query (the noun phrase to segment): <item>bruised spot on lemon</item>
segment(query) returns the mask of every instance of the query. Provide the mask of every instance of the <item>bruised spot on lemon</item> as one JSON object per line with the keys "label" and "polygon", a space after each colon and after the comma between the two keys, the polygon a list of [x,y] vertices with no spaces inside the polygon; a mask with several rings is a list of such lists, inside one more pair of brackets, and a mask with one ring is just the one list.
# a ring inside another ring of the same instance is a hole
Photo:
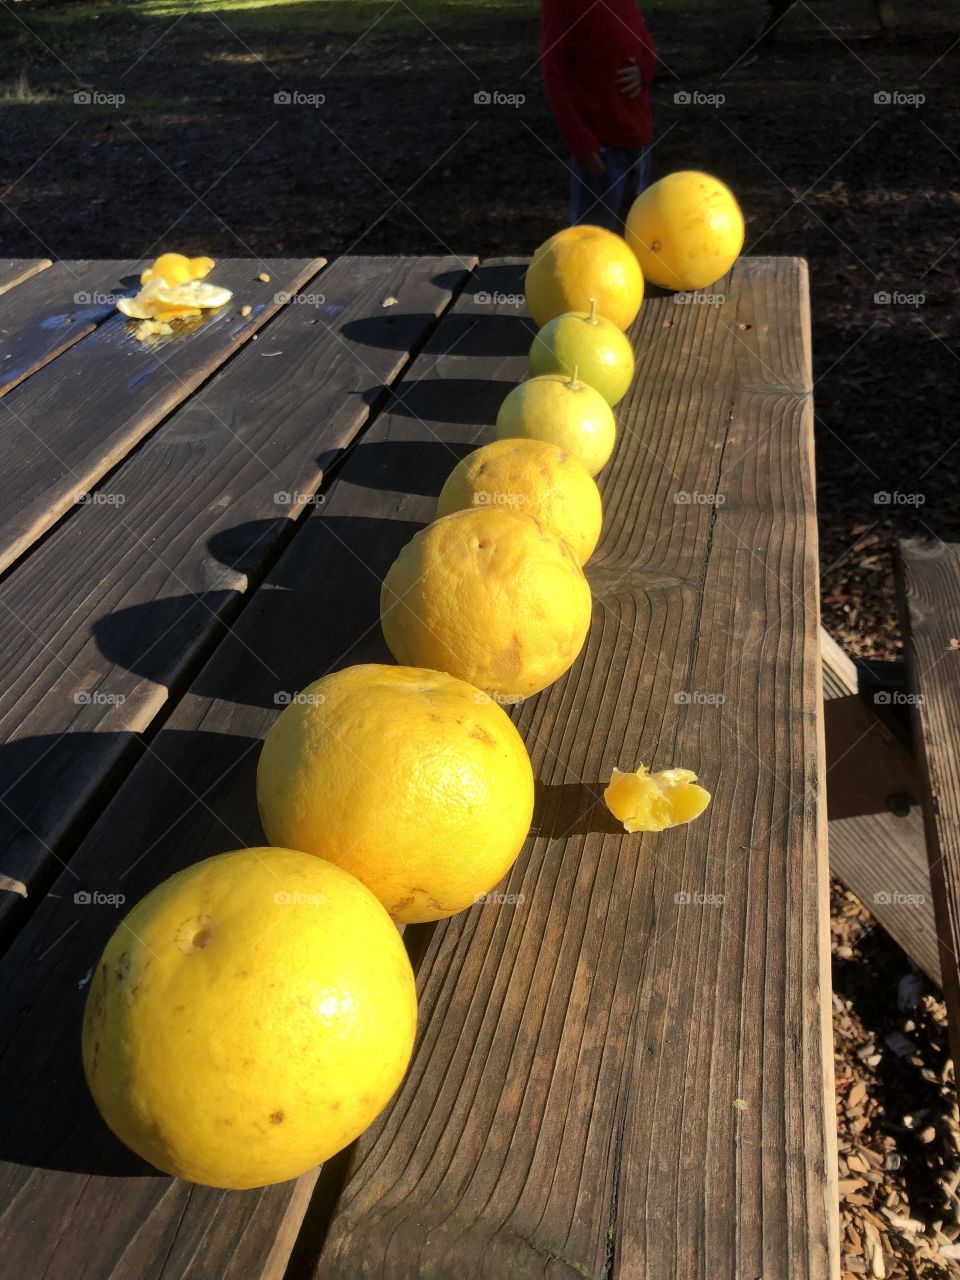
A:
{"label": "bruised spot on lemon", "polygon": [[406,923],[437,920],[470,906],[504,876],[518,855],[531,823],[534,799],[533,772],[524,743],[506,711],[472,685],[436,670],[370,664],[348,667],[312,683],[282,712],[265,739],[257,774],[258,803],[264,829],[270,842],[301,849],[328,860],[359,878],[380,900],[394,919]]}
{"label": "bruised spot on lemon", "polygon": [[575,661],[587,635],[591,613],[591,593],[582,569],[569,547],[546,531],[533,516],[500,508],[477,508],[455,512],[435,521],[406,544],[384,578],[381,594],[381,625],[389,649],[399,663],[445,671],[486,692],[513,702],[538,692],[562,675]]}
{"label": "bruised spot on lemon", "polygon": [[614,817],[621,821],[628,832],[647,831],[656,832],[694,820],[707,808],[711,798],[710,793],[697,783],[697,775],[688,769],[674,768],[651,773],[641,764],[635,772],[626,772],[614,767],[611,780],[604,792],[605,803]]}
{"label": "bruised spot on lemon", "polygon": [[108,942],[90,985],[83,1025],[83,1066],[94,1101],[111,1130],[137,1154],[166,1173],[215,1188],[246,1189],[293,1179],[341,1150],[367,1128],[398,1087],[410,1059],[416,1024],[415,984],[409,960],[395,925],[372,893],[350,874],[303,851],[253,847],[200,861],[161,883],[133,908]]}
{"label": "bruised spot on lemon", "polygon": [[437,514],[441,517],[454,511],[482,507],[502,507],[532,515],[547,532],[566,542],[581,566],[589,559],[598,541],[602,523],[602,504],[597,486],[582,463],[566,449],[541,439],[498,439],[476,450],[461,460],[448,477],[438,499]]}

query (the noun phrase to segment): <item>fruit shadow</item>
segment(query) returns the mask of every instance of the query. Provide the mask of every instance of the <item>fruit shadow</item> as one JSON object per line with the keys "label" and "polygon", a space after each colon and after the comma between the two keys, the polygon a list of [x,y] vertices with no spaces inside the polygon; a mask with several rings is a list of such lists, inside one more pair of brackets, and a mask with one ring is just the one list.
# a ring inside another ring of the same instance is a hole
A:
{"label": "fruit shadow", "polygon": [[603,801],[604,782],[599,781],[595,784],[580,782],[552,784],[537,781],[535,785],[535,801],[531,833],[540,839],[561,840],[572,836],[589,834],[624,835],[623,825],[614,818]]}
{"label": "fruit shadow", "polygon": [[[379,597],[382,578],[402,547],[423,525],[402,519],[323,515],[304,519],[292,545],[269,570],[256,592],[220,591],[165,597],[115,610],[91,623],[98,649],[109,662],[156,684],[180,688],[187,680],[194,695],[248,705],[281,709],[284,695],[300,689],[329,671],[355,662],[392,662],[379,628]],[[209,550],[223,565],[245,574],[257,559],[257,544],[270,520],[240,524],[210,539]],[[242,609],[256,618],[269,611],[269,625],[259,624],[255,634],[236,621]]]}
{"label": "fruit shadow", "polygon": [[[10,923],[20,930],[4,957],[5,981],[1,1000],[5,1044],[0,1059],[0,1087],[4,1101],[0,1122],[0,1157],[23,1170],[5,1170],[6,1184],[30,1181],[37,1195],[35,1168],[117,1177],[158,1177],[158,1173],[117,1141],[97,1114],[85,1083],[81,1058],[81,1027],[91,973],[123,914],[159,881],[202,858],[244,845],[265,843],[254,802],[258,739],[238,734],[162,729],[136,764],[123,790],[96,816],[93,796],[84,812],[78,809],[73,840],[60,842],[43,864],[2,863],[5,874],[28,881],[29,897],[17,900],[24,915]],[[0,746],[0,779],[15,788],[10,797],[23,809],[30,791],[38,802],[58,792],[48,776],[56,770],[58,735],[45,735]],[[94,745],[88,739],[123,739],[113,754],[136,748],[136,734],[71,734],[73,751]],[[19,897],[5,890],[3,900]]]}

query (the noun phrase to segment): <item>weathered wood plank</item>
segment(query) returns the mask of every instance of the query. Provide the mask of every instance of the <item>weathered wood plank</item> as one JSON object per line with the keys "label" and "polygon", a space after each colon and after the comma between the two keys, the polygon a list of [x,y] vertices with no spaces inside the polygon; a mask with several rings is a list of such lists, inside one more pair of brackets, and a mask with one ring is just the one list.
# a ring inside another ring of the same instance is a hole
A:
{"label": "weathered wood plank", "polygon": [[133,260],[98,262],[80,260],[55,263],[12,293],[0,297],[0,395],[4,394],[94,330],[101,323],[116,312],[116,299],[135,290],[141,264]]}
{"label": "weathered wood plank", "polygon": [[[64,873],[14,942],[0,966],[0,1089],[6,1103],[0,1115],[0,1248],[9,1269],[50,1280],[74,1280],[81,1257],[86,1280],[207,1280],[221,1276],[279,1280],[315,1176],[265,1191],[225,1195],[157,1176],[122,1148],[99,1121],[82,1080],[79,1043],[85,981],[118,916],[97,894],[125,895],[127,906],[165,876],[207,854],[263,839],[256,813],[254,779],[260,740],[277,715],[276,693],[298,689],[350,644],[367,644],[384,656],[369,604],[379,587],[362,563],[365,541],[387,562],[410,529],[401,521],[384,537],[385,521],[322,518],[314,511],[294,539],[73,857],[72,874]],[[464,304],[470,324],[441,322],[427,352],[415,361],[409,396],[416,397],[417,375],[429,380],[437,353],[465,340],[479,313],[472,303]],[[393,343],[379,324],[364,323],[350,333],[374,352]],[[460,266],[434,275],[434,289],[449,290],[464,273]],[[373,449],[388,474],[396,472],[399,461]],[[421,451],[404,472],[415,485]],[[393,313],[402,312],[408,289],[401,287]],[[463,410],[472,414],[475,401],[466,397]]]}
{"label": "weathered wood plank", "polygon": [[[923,793],[912,754],[860,695],[856,666],[829,635],[821,629],[825,714],[829,848],[831,871],[855,894],[904,951],[936,984],[940,982],[937,939],[920,797]],[[874,694],[882,708],[894,697],[908,696],[886,690]]]}
{"label": "weathered wood plank", "polygon": [[[0,584],[0,757],[4,797],[0,810],[0,873],[33,895],[53,879],[81,829],[139,752],[137,740],[208,645],[217,639],[231,610],[308,505],[276,499],[293,494],[312,500],[326,468],[364,424],[373,406],[468,276],[453,258],[372,258],[340,259],[278,316],[258,342],[247,347],[197,396],[185,403],[111,478],[108,489],[57,530]],[[18,891],[0,891],[0,923],[8,934],[31,905]]]}
{"label": "weathered wood plank", "polygon": [[51,266],[51,259],[32,259],[0,258],[0,295],[3,293]]}
{"label": "weathered wood plank", "polygon": [[[806,273],[802,263],[743,261],[718,289],[729,299],[721,310],[648,300],[634,333],[640,365],[615,458],[603,476],[606,528],[589,575],[597,601],[585,654],[568,675],[518,713],[540,785],[536,833],[504,887],[518,905],[470,911],[432,930],[419,975],[422,1029],[411,1073],[391,1109],[360,1143],[315,1273],[340,1280],[367,1275],[715,1277],[836,1275],[837,1214],[827,929],[827,873]],[[433,381],[431,433],[399,412],[378,420],[389,451],[371,436],[341,476],[317,535],[335,518],[365,527],[373,518],[409,528],[426,520],[449,461],[430,436],[458,446],[490,417],[485,405],[462,421],[454,352]],[[697,768],[715,800],[701,823],[655,838],[625,837],[602,808],[601,792],[613,766],[638,762]],[[494,400],[522,370],[523,331],[504,349],[489,320],[479,319],[472,338],[514,358],[471,363],[472,375],[499,380]],[[376,450],[419,459],[417,492],[411,495],[377,463]],[[361,556],[376,578],[383,565],[364,541]],[[364,643],[339,660],[355,660],[370,651]]]}
{"label": "weathered wood plank", "polygon": [[[216,282],[235,291],[230,305],[193,322],[188,331],[145,344],[131,337],[130,323],[119,314],[0,400],[0,428],[5,446],[0,458],[0,487],[5,499],[0,514],[0,570],[4,569],[64,514],[166,416],[260,328],[282,305],[277,293],[293,292],[320,269],[323,260],[294,259],[274,261],[271,283],[257,280],[257,264],[247,260],[224,260],[216,266]],[[244,303],[254,307],[246,319],[239,312]]]}
{"label": "weathered wood plank", "polygon": [[908,638],[907,653],[910,687],[915,699],[913,709],[915,747],[924,785],[924,812],[943,990],[947,1006],[952,1057],[960,1062],[960,808],[960,545],[936,541],[902,540],[899,545],[900,587]]}
{"label": "weathered wood plank", "polygon": [[[518,714],[541,782],[535,835],[505,888],[525,895],[518,905],[477,909],[423,935],[421,1037],[410,1077],[385,1119],[362,1144],[320,1265],[325,1273],[497,1275],[829,1276],[836,1214],[827,1015],[825,856],[815,856],[822,761],[809,402],[803,393],[744,391],[744,371],[766,366],[765,384],[781,385],[803,279],[796,264],[747,262],[737,268],[722,317],[651,302],[636,329],[646,369],[624,413],[628,429],[604,482],[609,522],[592,580],[599,599],[587,652],[571,673]],[[486,434],[498,401],[522,370],[528,328],[515,312],[493,314],[469,296],[438,329],[391,409],[366,434],[318,511],[308,519],[72,861],[86,888],[136,897],[164,875],[202,855],[258,838],[253,783],[258,743],[275,714],[273,698],[342,663],[383,658],[376,611],[380,576],[414,529],[432,516],[438,486],[462,449]],[[83,979],[116,918],[109,907],[73,903],[74,882],[63,876],[3,962],[0,1074],[4,1198],[48,1227],[6,1245],[9,1263],[58,1277],[82,1255],[89,1279],[171,1275],[162,1262],[180,1229],[180,1184],[109,1177],[130,1164],[93,1115],[79,1075],[77,1041]],[[654,840],[623,837],[597,799],[611,765],[640,759],[699,767],[716,800],[701,823]],[[516,269],[480,270],[470,292],[516,293]],[[675,504],[674,494],[722,491],[727,504]],[[689,690],[726,691],[726,704],[674,700]],[[68,1242],[58,1226],[68,1217],[80,1228]]]}

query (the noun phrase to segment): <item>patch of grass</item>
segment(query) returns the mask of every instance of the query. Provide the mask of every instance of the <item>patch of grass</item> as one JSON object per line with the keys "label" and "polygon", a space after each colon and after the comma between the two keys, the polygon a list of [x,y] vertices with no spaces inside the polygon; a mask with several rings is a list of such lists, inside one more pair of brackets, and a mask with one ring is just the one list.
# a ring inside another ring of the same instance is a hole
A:
{"label": "patch of grass", "polygon": [[14,80],[7,84],[0,84],[0,105],[34,105],[50,101],[53,96],[45,91],[31,88],[26,70],[22,69]]}

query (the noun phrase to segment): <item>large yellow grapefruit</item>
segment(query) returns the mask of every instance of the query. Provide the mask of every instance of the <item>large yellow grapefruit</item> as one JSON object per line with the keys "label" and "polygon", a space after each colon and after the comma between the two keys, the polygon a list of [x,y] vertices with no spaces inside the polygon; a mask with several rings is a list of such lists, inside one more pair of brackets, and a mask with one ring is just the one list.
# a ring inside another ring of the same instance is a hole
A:
{"label": "large yellow grapefruit", "polygon": [[355,1140],[387,1103],[406,1071],[415,1034],[416,1000],[412,970],[397,929],[379,902],[360,882],[335,866],[299,851],[253,847],[203,860],[164,881],[133,908],[108,942],[90,985],[83,1028],[83,1061],[89,1087],[106,1124],[136,1153],[163,1171],[202,1184],[237,1190],[295,1178]]}
{"label": "large yellow grapefruit", "polygon": [[532,819],[534,787],[531,765],[522,739],[504,709],[474,687],[441,671],[370,664],[349,667],[315,681],[284,710],[267,735],[259,764],[257,785],[260,814],[269,841],[305,850],[337,864],[366,884],[398,922],[420,922],[446,917],[472,904],[498,882],[516,859]]}
{"label": "large yellow grapefruit", "polygon": [[472,452],[456,466],[444,485],[438,500],[437,514],[442,517],[454,511],[483,506],[501,506],[533,515],[547,532],[567,543],[580,565],[586,563],[598,542],[602,521],[602,506],[597,486],[581,462],[565,449],[542,440],[516,438],[497,440]]}
{"label": "large yellow grapefruit", "polygon": [[586,638],[591,612],[590,589],[579,564],[566,544],[548,534],[532,516],[499,508],[476,508],[447,515],[418,533],[403,549],[384,578],[381,594],[381,623],[387,644],[398,662],[446,671],[506,701],[520,700],[543,689],[572,666]]}
{"label": "large yellow grapefruit", "polygon": [[626,240],[636,255],[645,278],[667,290],[700,290],[715,282],[730,269],[741,252],[745,230],[743,215],[731,190],[721,181],[700,171],[680,171],[668,175],[648,187],[635,201],[627,217]]}
{"label": "large yellow grapefruit", "polygon": [[604,228],[579,224],[560,231],[541,244],[534,254],[525,277],[525,295],[528,308],[537,326],[541,327],[558,315],[573,311],[589,311],[591,299],[595,300],[598,314],[613,322],[620,330],[626,330],[637,316],[643,297],[643,276],[635,256],[623,238]]}

